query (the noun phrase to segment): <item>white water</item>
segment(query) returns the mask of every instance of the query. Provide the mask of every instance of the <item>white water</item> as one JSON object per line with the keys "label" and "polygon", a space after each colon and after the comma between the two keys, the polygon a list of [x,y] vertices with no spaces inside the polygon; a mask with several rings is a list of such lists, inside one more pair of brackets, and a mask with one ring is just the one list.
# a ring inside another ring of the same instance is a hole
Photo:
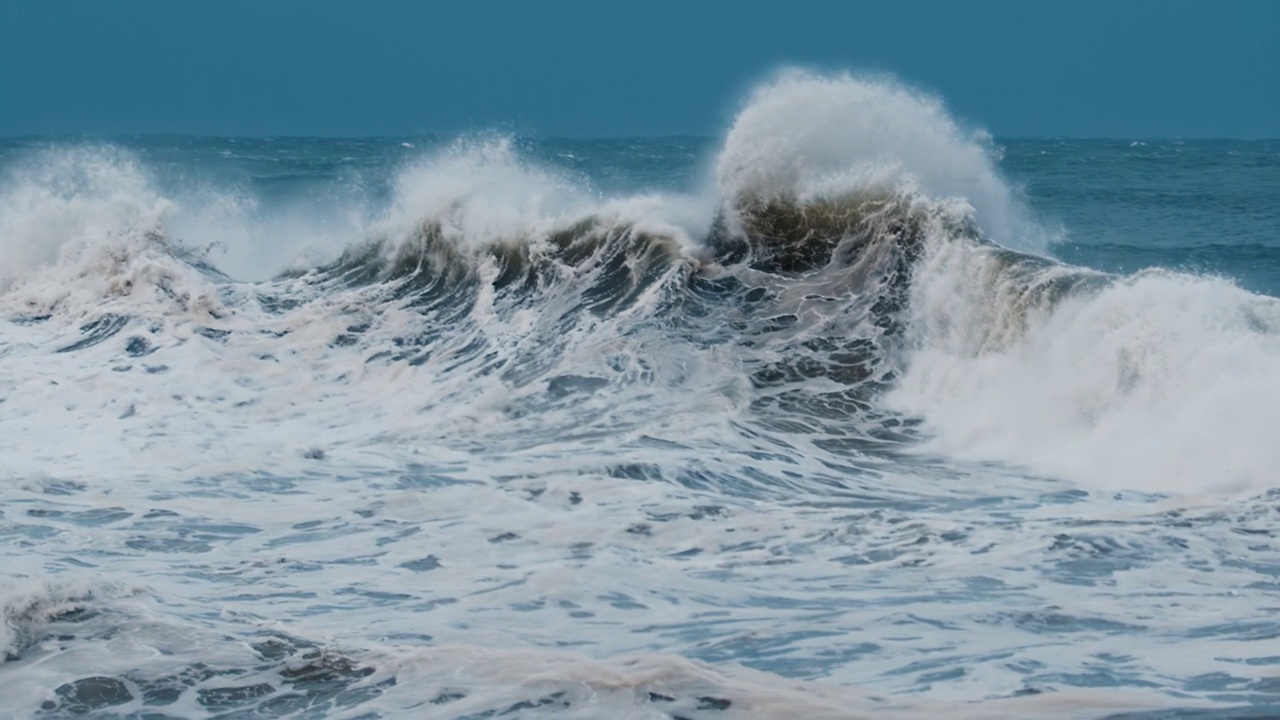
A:
{"label": "white water", "polygon": [[[1271,440],[1280,424],[1280,302],[1241,291],[1226,280],[1155,271],[1115,281],[1047,307],[1021,297],[1027,278],[1000,274],[998,258],[962,247],[939,247],[920,269],[912,303],[918,347],[900,384],[886,399],[890,406],[924,418],[932,439],[922,449],[960,459],[1006,461],[1092,489],[1178,493],[1260,491],[1280,480],[1280,446]],[[1071,271],[1053,268],[1042,275],[1040,283]]]}
{"label": "white water", "polygon": [[934,200],[958,199],[971,204],[977,221],[989,236],[1005,246],[1020,249],[1041,249],[1047,236],[1031,220],[995,167],[998,155],[985,131],[967,130],[954,120],[939,99],[906,87],[890,78],[865,78],[847,75],[820,75],[800,70],[784,71],[752,92],[728,133],[717,161],[718,184],[724,197],[788,195],[804,199],[837,196],[872,185],[907,186]]}
{"label": "white water", "polygon": [[127,154],[112,149],[86,148],[43,152],[26,164],[10,169],[0,183],[0,249],[5,261],[0,266],[0,290],[38,268],[46,267],[63,258],[66,264],[74,264],[82,254],[130,243],[161,222],[172,206],[148,186],[144,173]]}
{"label": "white water", "polygon": [[[423,315],[380,285],[346,288],[313,275],[258,284],[220,282],[174,257],[164,236],[191,239],[192,217],[213,240],[227,223],[228,257],[271,266],[309,240],[305,222],[252,227],[254,212],[220,194],[168,198],[126,152],[94,149],[47,153],[0,185],[0,245],[9,253],[0,316],[49,320],[0,327],[0,544],[5,554],[0,647],[19,659],[0,666],[0,695],[17,716],[29,715],[62,684],[93,676],[125,677],[134,699],[115,710],[142,710],[143,685],[201,663],[243,674],[197,680],[169,711],[202,716],[196,691],[267,683],[283,691],[300,659],[269,665],[249,645],[280,632],[375,669],[354,688],[397,678],[381,695],[331,714],[463,715],[565,693],[527,716],[712,717],[1077,716],[1140,708],[1229,704],[1219,691],[1186,689],[1194,679],[1220,674],[1238,694],[1275,680],[1271,656],[1274,499],[1258,493],[1276,484],[1277,305],[1218,280],[1158,273],[1108,281],[1052,304],[1024,303],[1028,289],[1080,271],[1050,266],[1013,279],[990,249],[935,236],[913,280],[905,372],[881,404],[922,420],[926,440],[880,453],[831,449],[831,435],[770,429],[755,410],[750,370],[787,352],[787,344],[688,341],[657,310],[706,252],[699,246],[718,204],[753,192],[825,198],[884,184],[916,188],[923,203],[971,204],[976,222],[997,240],[1034,237],[981,136],[961,130],[937,101],[883,80],[784,74],[756,91],[728,135],[718,161],[719,199],[654,194],[602,199],[571,175],[523,161],[506,141],[463,141],[404,167],[386,209],[341,208],[316,244],[332,254],[335,237],[411,242],[426,221],[474,256],[481,279],[498,274],[482,249],[496,242],[545,247],[549,233],[591,216],[672,238],[685,254],[630,307],[599,315],[574,311],[600,266],[588,262],[515,297],[484,283],[464,316]],[[124,330],[94,346],[57,353],[85,337],[82,325],[109,314],[130,318]],[[825,319],[809,304],[804,328],[859,328],[842,296]],[[386,358],[427,328],[438,333],[402,360]],[[829,422],[853,437],[867,424],[857,415]],[[1151,500],[1149,492],[1197,492],[1197,510],[1179,498]],[[101,613],[86,620],[58,619],[71,606]],[[280,243],[257,256],[252,245],[270,235]],[[823,393],[833,381],[813,378],[802,387]],[[709,706],[702,696],[733,701],[724,713]],[[298,303],[274,313],[260,299]],[[155,351],[130,354],[134,337]]]}

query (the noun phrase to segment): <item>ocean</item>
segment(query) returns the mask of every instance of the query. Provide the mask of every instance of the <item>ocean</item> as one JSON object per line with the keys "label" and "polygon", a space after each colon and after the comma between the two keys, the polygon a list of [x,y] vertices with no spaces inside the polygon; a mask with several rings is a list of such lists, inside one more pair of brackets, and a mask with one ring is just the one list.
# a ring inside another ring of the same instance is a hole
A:
{"label": "ocean", "polygon": [[943,101],[882,79],[787,72],[756,87],[720,137],[553,139],[485,132],[410,138],[0,138],[0,717],[603,718],[683,719],[900,717],[1229,718],[1280,716],[1280,141],[994,138],[950,115]]}

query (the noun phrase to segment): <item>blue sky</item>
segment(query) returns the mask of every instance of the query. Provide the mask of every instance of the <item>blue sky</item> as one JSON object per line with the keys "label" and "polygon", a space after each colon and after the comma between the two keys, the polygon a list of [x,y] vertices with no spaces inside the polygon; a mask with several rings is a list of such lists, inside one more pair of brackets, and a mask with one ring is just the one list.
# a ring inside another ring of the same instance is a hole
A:
{"label": "blue sky", "polygon": [[1161,137],[1280,137],[1280,0],[1125,2],[749,2],[529,2],[329,1],[0,0],[0,135],[178,133],[237,135],[404,135],[495,128],[525,134],[572,136],[720,134],[751,83],[781,65],[889,73],[942,96],[959,116],[1000,136]]}

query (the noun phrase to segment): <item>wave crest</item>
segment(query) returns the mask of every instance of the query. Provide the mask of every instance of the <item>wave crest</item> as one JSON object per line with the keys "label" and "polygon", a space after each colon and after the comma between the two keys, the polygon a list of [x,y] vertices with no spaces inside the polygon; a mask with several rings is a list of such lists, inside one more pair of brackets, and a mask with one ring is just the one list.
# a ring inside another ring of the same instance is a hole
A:
{"label": "wave crest", "polygon": [[848,74],[825,75],[796,69],[782,71],[753,91],[728,132],[715,166],[720,195],[736,206],[744,199],[788,197],[802,201],[864,192],[868,189],[903,190],[938,200],[950,198],[972,205],[977,223],[986,235],[1009,247],[1038,248],[1037,231],[995,166],[999,156],[986,132],[965,130],[937,98],[907,87],[890,78],[859,77]]}

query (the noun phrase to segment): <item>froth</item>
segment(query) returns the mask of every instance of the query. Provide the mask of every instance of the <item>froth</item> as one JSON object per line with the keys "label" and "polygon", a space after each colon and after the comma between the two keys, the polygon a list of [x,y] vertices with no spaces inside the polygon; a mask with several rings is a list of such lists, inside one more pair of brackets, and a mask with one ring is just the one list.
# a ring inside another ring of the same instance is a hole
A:
{"label": "froth", "polygon": [[[17,658],[26,647],[38,640],[45,624],[57,615],[74,610],[94,594],[87,582],[52,582],[19,576],[7,579],[6,586],[0,596],[0,662]],[[116,588],[103,588],[99,592],[116,593]]]}
{"label": "froth", "polygon": [[730,201],[746,196],[791,196],[802,200],[860,192],[871,186],[915,189],[935,199],[962,198],[971,203],[978,223],[989,236],[1006,246],[1029,247],[1035,242],[1033,227],[1023,215],[1013,194],[995,168],[996,155],[988,134],[967,130],[957,123],[939,100],[887,78],[860,77],[847,74],[825,75],[787,69],[756,89],[732,124],[715,167],[722,195]]}
{"label": "froth", "polygon": [[[886,400],[898,409],[924,416],[934,439],[925,447],[960,458],[1011,462],[1088,487],[1177,493],[1255,489],[1274,482],[1280,451],[1271,438],[1280,416],[1280,302],[1242,291],[1226,280],[1155,271],[1072,292],[1058,302],[1031,302],[1007,292],[1016,280],[994,269],[995,258],[942,248],[920,269],[912,303],[918,345],[900,385]],[[1041,272],[1045,276],[1067,272],[1057,266]]]}
{"label": "froth", "polygon": [[51,150],[39,153],[10,170],[0,182],[0,249],[5,261],[0,266],[0,291],[32,271],[56,262],[61,258],[125,244],[161,227],[173,204],[153,191],[143,169],[127,154],[111,148],[86,147]]}
{"label": "froth", "polygon": [[465,137],[406,166],[396,177],[391,205],[371,226],[370,235],[400,242],[416,237],[424,224],[437,225],[444,240],[462,249],[481,249],[504,243],[534,243],[551,232],[587,218],[630,224],[641,230],[687,240],[711,225],[710,203],[697,197],[649,194],[607,198],[597,195],[585,178],[529,162],[521,157],[512,138],[501,136]]}

